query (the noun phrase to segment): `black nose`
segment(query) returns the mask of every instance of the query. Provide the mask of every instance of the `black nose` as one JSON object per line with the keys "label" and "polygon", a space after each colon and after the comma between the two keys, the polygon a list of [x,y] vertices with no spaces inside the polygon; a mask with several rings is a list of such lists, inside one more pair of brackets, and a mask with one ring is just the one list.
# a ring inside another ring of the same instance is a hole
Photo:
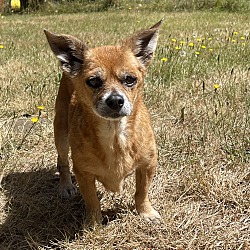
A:
{"label": "black nose", "polygon": [[118,111],[123,107],[124,103],[124,99],[121,95],[117,94],[111,94],[106,100],[106,105],[107,103],[108,107],[116,111]]}

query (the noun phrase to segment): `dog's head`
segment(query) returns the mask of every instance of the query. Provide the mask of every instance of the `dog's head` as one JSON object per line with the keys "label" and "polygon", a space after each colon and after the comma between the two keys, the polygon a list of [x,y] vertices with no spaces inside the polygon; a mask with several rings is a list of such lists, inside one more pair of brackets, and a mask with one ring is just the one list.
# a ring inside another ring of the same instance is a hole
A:
{"label": "dog's head", "polygon": [[93,48],[89,48],[81,41],[69,35],[58,35],[44,30],[51,48],[54,53],[60,61],[62,69],[66,75],[70,78],[73,84],[80,102],[81,102],[96,114],[101,117],[109,120],[118,119],[131,114],[136,103],[141,96],[143,81],[147,67],[152,59],[156,48],[158,37],[158,30],[162,20],[150,28],[142,31],[125,40],[120,46],[106,46]]}

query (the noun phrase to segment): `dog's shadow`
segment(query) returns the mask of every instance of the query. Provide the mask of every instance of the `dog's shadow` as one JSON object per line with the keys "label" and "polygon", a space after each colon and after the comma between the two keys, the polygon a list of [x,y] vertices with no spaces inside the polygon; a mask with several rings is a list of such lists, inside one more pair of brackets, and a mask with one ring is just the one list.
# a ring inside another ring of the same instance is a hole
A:
{"label": "dog's shadow", "polygon": [[[59,179],[53,170],[40,169],[29,172],[12,173],[3,178],[2,185],[3,196],[6,202],[3,211],[7,218],[0,218],[3,222],[0,229],[0,243],[1,249],[37,249],[41,246],[56,248],[52,246],[57,241],[64,240],[66,236],[69,240],[74,239],[76,234],[82,231],[84,219],[84,203],[80,195],[67,199],[61,199],[57,194]],[[117,211],[107,211],[105,217],[109,221],[116,219],[114,215]]]}

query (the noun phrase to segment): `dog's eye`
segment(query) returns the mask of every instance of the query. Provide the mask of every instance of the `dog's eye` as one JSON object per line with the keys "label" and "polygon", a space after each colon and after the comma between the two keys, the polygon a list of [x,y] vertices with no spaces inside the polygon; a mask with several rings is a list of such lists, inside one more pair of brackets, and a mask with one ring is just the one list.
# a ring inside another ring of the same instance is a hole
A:
{"label": "dog's eye", "polygon": [[96,89],[101,87],[103,84],[103,82],[101,78],[99,77],[89,77],[91,78],[87,79],[86,84],[92,88]]}
{"label": "dog's eye", "polygon": [[134,86],[137,82],[137,78],[133,76],[130,75],[126,75],[124,79],[124,81],[123,81],[126,86],[130,87]]}

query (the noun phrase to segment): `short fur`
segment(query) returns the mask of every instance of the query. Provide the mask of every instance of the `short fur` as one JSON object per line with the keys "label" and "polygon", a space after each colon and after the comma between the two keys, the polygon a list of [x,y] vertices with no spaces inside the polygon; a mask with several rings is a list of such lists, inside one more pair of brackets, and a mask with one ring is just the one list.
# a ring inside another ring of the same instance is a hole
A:
{"label": "short fur", "polygon": [[[91,224],[96,222],[101,223],[102,219],[100,205],[96,192],[95,180],[100,181],[106,189],[115,192],[120,191],[123,185],[123,181],[126,177],[134,172],[136,173],[136,185],[135,202],[138,213],[147,220],[156,221],[160,219],[159,213],[152,207],[148,197],[148,191],[154,175],[157,159],[157,149],[148,111],[143,102],[143,83],[147,67],[153,56],[157,43],[160,22],[154,26],[135,35],[128,39],[119,46],[107,46],[92,48],[88,48],[84,43],[69,35],[58,35],[44,30],[51,48],[60,61],[63,72],[55,107],[56,113],[54,123],[55,142],[58,153],[58,159],[57,164],[60,175],[60,194],[65,197],[76,194],[76,190],[72,183],[70,174],[68,156],[70,146],[72,151],[73,168],[81,193],[85,202],[87,222]],[[132,82],[132,87],[128,84]]]}

